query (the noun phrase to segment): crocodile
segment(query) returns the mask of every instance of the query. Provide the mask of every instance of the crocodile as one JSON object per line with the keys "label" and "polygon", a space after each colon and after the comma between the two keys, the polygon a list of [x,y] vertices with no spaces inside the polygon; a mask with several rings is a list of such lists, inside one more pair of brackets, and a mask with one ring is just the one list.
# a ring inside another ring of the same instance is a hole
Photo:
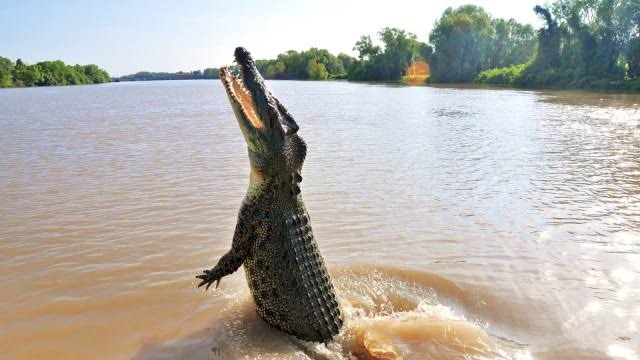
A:
{"label": "crocodile", "polygon": [[249,52],[244,47],[237,47],[234,53],[237,72],[226,66],[220,69],[220,77],[247,146],[251,170],[248,189],[241,204],[230,251],[223,255],[212,269],[203,271],[197,278],[201,280],[198,287],[206,285],[205,291],[215,281],[217,289],[221,278],[236,271],[243,264],[246,277],[259,317],[275,328],[305,341],[327,343],[340,332],[343,322],[336,294],[311,228],[309,215],[303,203],[300,186],[302,180],[301,171],[306,155],[306,144],[298,133],[299,127],[291,114],[279,100],[268,90]]}

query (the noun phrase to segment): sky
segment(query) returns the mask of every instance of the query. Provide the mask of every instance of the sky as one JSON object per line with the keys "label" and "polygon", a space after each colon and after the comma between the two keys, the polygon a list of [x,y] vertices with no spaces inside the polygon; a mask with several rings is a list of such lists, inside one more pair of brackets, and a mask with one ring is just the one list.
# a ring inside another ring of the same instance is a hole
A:
{"label": "sky", "polygon": [[493,17],[512,18],[538,27],[542,24],[531,9],[542,0],[401,0],[382,1],[374,0],[325,0],[321,1],[291,0],[258,1],[254,0],[219,1],[215,0],[203,1],[188,0],[176,1],[152,0],[144,1],[104,0],[100,1],[84,0],[0,0],[0,55],[15,60],[20,58],[27,63],[59,59],[70,64],[96,64],[115,76],[143,71],[188,71],[220,66],[231,62],[234,47],[243,46],[250,50],[255,58],[272,58],[290,49],[301,51],[313,47],[325,48],[335,54],[342,52],[354,55],[352,48],[361,35],[375,35],[382,27],[397,27],[416,34],[419,40],[427,42],[430,30],[446,8],[471,3],[484,7]]}

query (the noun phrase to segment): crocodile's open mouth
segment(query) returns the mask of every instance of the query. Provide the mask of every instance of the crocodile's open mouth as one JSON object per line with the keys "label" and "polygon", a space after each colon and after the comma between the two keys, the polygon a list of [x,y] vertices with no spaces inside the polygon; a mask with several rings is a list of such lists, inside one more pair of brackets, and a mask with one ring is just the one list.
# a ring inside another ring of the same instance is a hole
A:
{"label": "crocodile's open mouth", "polygon": [[220,76],[243,134],[249,146],[254,149],[277,146],[281,145],[285,135],[291,135],[297,132],[298,126],[289,112],[267,88],[257,67],[249,52],[244,47],[237,47],[234,53],[235,61],[238,65],[238,72],[233,71],[228,67],[221,67]]}
{"label": "crocodile's open mouth", "polygon": [[234,104],[251,123],[255,129],[260,129],[264,128],[264,125],[257,114],[255,102],[251,93],[244,84],[244,80],[241,72],[234,74],[226,65],[220,69],[220,76],[226,88],[227,93]]}

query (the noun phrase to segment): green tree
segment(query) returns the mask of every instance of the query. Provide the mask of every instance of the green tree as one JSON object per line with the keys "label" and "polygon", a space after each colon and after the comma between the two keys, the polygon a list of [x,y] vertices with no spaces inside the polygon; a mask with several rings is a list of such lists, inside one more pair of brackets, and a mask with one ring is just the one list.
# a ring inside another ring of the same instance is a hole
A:
{"label": "green tree", "polygon": [[363,35],[355,44],[353,50],[357,51],[359,55],[358,55],[360,60],[371,60],[381,54],[381,47],[374,45],[369,35]]}
{"label": "green tree", "polygon": [[430,35],[430,41],[434,48],[435,53],[432,57],[431,66],[431,79],[436,82],[471,82],[479,72],[491,67],[491,61],[494,57],[491,53],[493,38],[495,34],[494,23],[491,17],[483,8],[473,5],[464,5],[456,9],[450,8],[446,9],[441,17],[436,23]]}
{"label": "green tree", "polygon": [[383,56],[384,69],[385,78],[389,80],[397,80],[401,78],[406,70],[413,61],[417,57],[421,44],[417,39],[416,35],[396,28],[387,28],[382,29],[379,33],[380,37],[385,46]]}
{"label": "green tree", "polygon": [[9,87],[13,85],[13,79],[12,74],[14,66],[12,61],[8,58],[0,57],[0,87]]}
{"label": "green tree", "polygon": [[640,77],[640,37],[635,37],[630,40],[627,48],[628,70],[628,76],[633,79]]}
{"label": "green tree", "polygon": [[328,75],[333,75],[340,74],[344,73],[344,68],[342,62],[335,56],[325,49],[311,48],[301,54],[306,60],[308,68],[310,60],[314,60],[318,64],[324,65]]}
{"label": "green tree", "polygon": [[294,79],[308,79],[307,66],[307,61],[302,54],[294,50],[290,50],[285,53],[278,55],[277,60],[281,61],[285,66],[285,72],[281,78]]}
{"label": "green tree", "polygon": [[21,59],[17,59],[12,74],[13,79],[16,86],[26,86],[28,87],[37,85],[42,78],[42,74],[38,65],[28,65],[24,63]]}
{"label": "green tree", "polygon": [[266,77],[270,79],[278,78],[282,76],[282,74],[285,74],[286,68],[285,64],[281,61],[276,61],[274,62],[269,64],[266,69]]}
{"label": "green tree", "polygon": [[605,78],[615,76],[618,58],[621,52],[621,47],[624,31],[620,25],[616,9],[621,8],[618,0],[560,0],[552,5],[551,10],[561,30],[560,59],[559,67],[573,72],[573,77],[581,78],[592,77]]}
{"label": "green tree", "polygon": [[311,48],[305,51],[299,52],[291,50],[278,55],[277,59],[269,59],[271,60],[260,59],[256,61],[256,65],[259,71],[268,79],[323,79],[344,77],[345,70],[342,61],[325,49]]}
{"label": "green tree", "polygon": [[628,70],[628,77],[633,79],[640,77],[640,1],[636,0],[624,0],[616,10],[615,16],[618,21],[621,35],[620,36],[621,50],[627,62]]}
{"label": "green tree", "polygon": [[66,85],[87,84],[107,82],[111,80],[107,72],[95,65],[67,65],[63,62],[59,60],[55,61],[46,61],[31,65],[25,64],[21,59],[17,59],[14,66],[9,59],[0,57],[0,87],[5,86],[35,86]]}
{"label": "green tree", "polygon": [[373,44],[370,36],[361,36],[354,46],[354,50],[358,52],[358,60],[352,62],[349,68],[348,78],[352,80],[399,80],[409,66],[415,59],[421,58],[421,52],[428,53],[427,45],[418,41],[416,35],[397,28],[383,28],[378,33],[379,39],[383,43],[383,47]]}
{"label": "green tree", "polygon": [[38,85],[51,86],[68,85],[68,81],[70,77],[67,73],[66,65],[62,61],[59,60],[55,61],[46,61],[38,63],[42,73],[42,78],[39,80]]}
{"label": "green tree", "polygon": [[549,10],[541,6],[537,5],[534,9],[535,13],[541,17],[545,21],[546,27],[541,28],[538,32],[538,53],[535,62],[538,66],[554,67],[560,64],[561,32],[559,24],[553,17]]}
{"label": "green tree", "polygon": [[91,84],[92,80],[85,74],[83,66],[77,64],[73,66],[67,66],[66,69],[65,76],[67,80],[67,84],[74,85],[87,84]]}
{"label": "green tree", "polygon": [[307,71],[309,78],[313,80],[325,80],[328,78],[329,74],[326,69],[325,64],[319,63],[314,59],[310,59],[307,64]]}
{"label": "green tree", "polygon": [[512,19],[507,20],[503,19],[495,19],[493,25],[495,30],[495,34],[492,40],[490,63],[490,68],[505,67],[516,64],[522,64],[527,62],[533,58],[536,50],[537,40],[535,31],[531,25],[523,25]]}
{"label": "green tree", "polygon": [[356,59],[349,55],[344,53],[340,53],[337,57],[341,62],[344,70],[347,74],[349,72],[353,64]]}
{"label": "green tree", "polygon": [[522,86],[540,86],[598,88],[608,87],[625,88],[625,81],[636,79],[640,76],[640,0],[557,0],[546,7],[536,6],[533,11],[546,23],[537,33],[537,53],[534,60],[521,71],[521,67],[503,68],[493,72],[485,72],[478,77],[479,81],[488,82],[500,82],[502,78]]}
{"label": "green tree", "polygon": [[92,64],[82,66],[82,72],[87,76],[91,83],[103,83],[110,82],[111,79],[109,75],[105,70],[101,69],[96,65]]}
{"label": "green tree", "polygon": [[205,68],[203,71],[203,78],[206,79],[219,79],[219,69],[217,68]]}

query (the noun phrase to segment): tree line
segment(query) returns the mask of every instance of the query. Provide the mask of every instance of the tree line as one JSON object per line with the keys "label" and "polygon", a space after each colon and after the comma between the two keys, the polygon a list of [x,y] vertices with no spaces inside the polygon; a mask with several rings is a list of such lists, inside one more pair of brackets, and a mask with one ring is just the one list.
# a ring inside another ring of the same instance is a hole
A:
{"label": "tree line", "polygon": [[544,25],[537,33],[537,52],[529,61],[516,67],[492,69],[479,74],[476,80],[483,83],[503,84],[530,87],[563,87],[640,90],[640,0],[557,0],[547,7],[537,6],[532,10],[544,21]]}
{"label": "tree line", "polygon": [[300,52],[291,50],[279,55],[276,59],[256,61],[260,70],[267,79],[344,79],[366,81],[396,81],[402,79],[410,65],[421,59],[430,65],[430,83],[465,83],[474,82],[529,87],[615,88],[640,90],[640,0],[555,0],[547,8],[539,5],[532,9],[544,22],[544,27],[537,29],[510,19],[494,18],[479,6],[469,5],[446,9],[434,25],[426,42],[420,41],[415,34],[396,28],[383,28],[377,34],[377,42],[369,35],[361,36],[353,47],[357,58],[343,53],[336,56],[324,49],[313,48]]}
{"label": "tree line", "polygon": [[[429,81],[433,83],[466,83],[473,82],[528,87],[614,88],[640,90],[640,0],[556,0],[546,7],[539,5],[532,9],[545,23],[539,30],[511,19],[494,18],[481,7],[473,5],[447,8],[433,26],[427,41],[420,41],[415,34],[396,28],[383,28],[375,36],[363,35],[355,43],[353,49],[357,56],[341,53],[336,56],[325,49],[311,48],[304,51],[289,50],[272,59],[257,60],[256,65],[266,79],[308,79],[313,80],[346,79],[358,81],[399,81],[416,62],[423,61],[429,65],[430,73]],[[174,78],[210,78],[201,73],[193,72],[163,75]]]}
{"label": "tree line", "polygon": [[24,63],[21,59],[17,59],[15,63],[8,58],[0,57],[0,87],[19,87],[42,86],[68,85],[92,84],[109,82],[111,79],[108,73],[104,70],[93,64],[85,65],[68,65],[59,60],[53,61],[45,61],[30,65]]}
{"label": "tree line", "polygon": [[164,80],[181,80],[204,79],[219,79],[219,68],[205,68],[207,69],[187,72],[180,71],[175,73],[163,72],[153,72],[143,71],[133,74],[122,76],[114,79],[115,82],[124,81],[141,81]]}
{"label": "tree line", "polygon": [[437,22],[430,34],[428,43],[420,41],[415,34],[398,28],[384,28],[379,31],[375,40],[369,35],[363,35],[354,45],[353,49],[357,54],[356,58],[342,52],[336,56],[325,49],[312,48],[306,51],[299,52],[291,50],[279,55],[275,59],[255,61],[259,69],[266,79],[309,79],[314,80],[337,79],[347,79],[357,81],[396,81],[402,79],[410,66],[418,61],[423,61],[430,64],[431,82],[472,82],[481,71],[491,68],[509,66],[526,62],[536,53],[536,33],[532,26],[521,24],[514,20],[494,19],[480,7],[472,5],[465,5],[456,9],[448,8]]}
{"label": "tree line", "polygon": [[[313,48],[303,51],[290,50],[280,54],[274,59],[258,59],[255,64],[266,79],[320,80],[343,79],[358,81],[399,81],[420,62],[429,66],[418,67],[428,69],[431,83],[463,83],[474,82],[529,87],[563,87],[640,89],[640,0],[556,0],[545,6],[538,5],[533,10],[545,23],[539,30],[511,19],[494,18],[481,7],[473,5],[447,8],[435,23],[426,41],[422,41],[414,34],[398,28],[383,28],[375,36],[363,35],[355,42],[353,49],[355,56],[343,53],[335,55],[325,49]],[[43,62],[28,66],[18,59],[15,64],[8,59],[0,58],[0,86],[60,85],[104,82],[109,80],[108,73],[94,65],[65,65],[62,61]],[[215,79],[219,77],[219,68],[172,73],[142,72],[113,79],[119,81],[168,80],[179,79]]]}
{"label": "tree line", "polygon": [[279,55],[274,59],[256,61],[257,67],[266,79],[309,79],[313,80],[346,79],[357,81],[396,81],[402,79],[410,66],[418,61],[423,61],[430,64],[431,82],[472,82],[481,71],[488,69],[525,63],[534,56],[537,46],[536,33],[532,26],[521,24],[514,20],[494,19],[482,8],[474,5],[465,5],[456,9],[448,8],[436,23],[429,37],[429,42],[421,42],[415,34],[398,28],[383,27],[377,34],[377,39],[373,39],[370,35],[363,35],[354,45],[353,49],[357,54],[356,58],[342,52],[336,56],[325,49],[312,48],[301,52],[290,50]]}

